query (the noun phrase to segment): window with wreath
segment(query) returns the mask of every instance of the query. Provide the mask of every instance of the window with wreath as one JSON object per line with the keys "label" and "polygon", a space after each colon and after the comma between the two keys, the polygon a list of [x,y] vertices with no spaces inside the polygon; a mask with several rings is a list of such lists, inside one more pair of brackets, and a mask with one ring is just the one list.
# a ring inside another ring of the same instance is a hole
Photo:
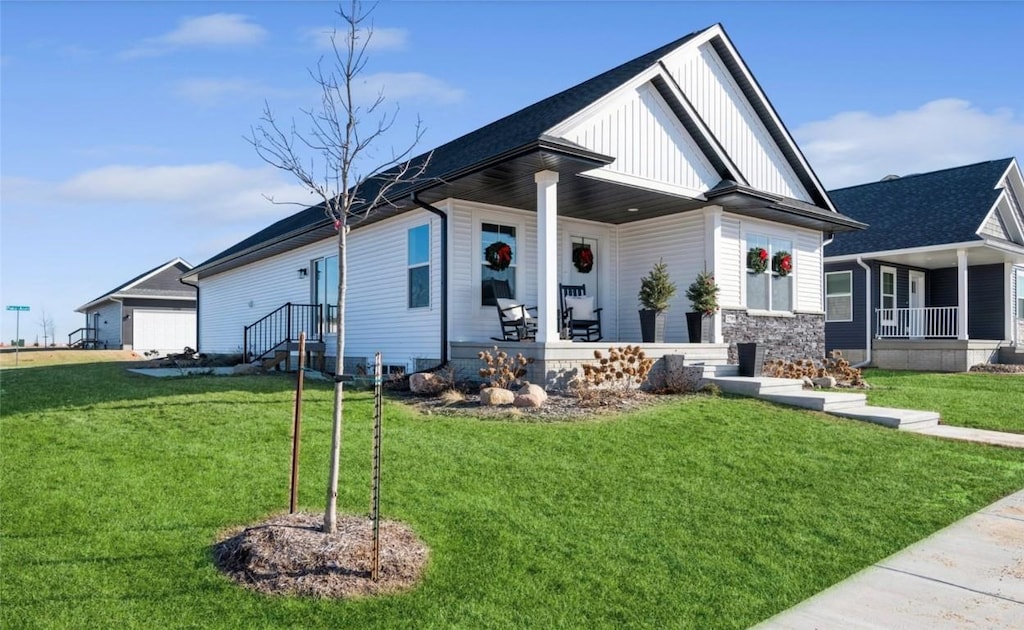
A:
{"label": "window with wreath", "polygon": [[408,230],[408,252],[407,256],[408,272],[408,308],[424,308],[430,306],[430,225],[421,225]]}
{"label": "window with wreath", "polygon": [[501,297],[501,293],[507,293],[508,297],[514,299],[516,295],[515,279],[517,246],[516,227],[485,222],[481,224],[481,306],[492,306],[496,304],[496,297]]}
{"label": "window with wreath", "polygon": [[829,272],[825,274],[826,322],[849,322],[853,320],[852,290],[852,271],[842,271],[838,272]]}
{"label": "window with wreath", "polygon": [[748,309],[768,311],[789,312],[793,311],[793,275],[794,267],[792,241],[764,234],[747,234],[746,285],[746,305]]}

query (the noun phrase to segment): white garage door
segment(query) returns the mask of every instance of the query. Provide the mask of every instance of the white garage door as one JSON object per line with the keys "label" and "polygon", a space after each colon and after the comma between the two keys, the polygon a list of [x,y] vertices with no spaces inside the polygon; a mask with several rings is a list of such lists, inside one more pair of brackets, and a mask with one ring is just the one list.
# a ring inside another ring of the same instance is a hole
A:
{"label": "white garage door", "polygon": [[181,353],[186,346],[194,348],[196,343],[196,315],[194,311],[169,311],[134,309],[134,330],[133,349],[141,352],[156,350],[164,354],[171,353]]}

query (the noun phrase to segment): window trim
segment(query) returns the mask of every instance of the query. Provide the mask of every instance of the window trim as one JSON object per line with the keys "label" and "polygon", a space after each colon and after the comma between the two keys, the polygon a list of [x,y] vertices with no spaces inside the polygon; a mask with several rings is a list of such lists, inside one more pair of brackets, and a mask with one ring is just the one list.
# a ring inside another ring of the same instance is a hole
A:
{"label": "window trim", "polygon": [[474,228],[472,240],[473,251],[479,257],[473,267],[472,273],[476,307],[482,312],[493,313],[494,306],[483,304],[482,284],[483,280],[482,270],[486,263],[483,257],[484,252],[482,235],[484,224],[494,224],[500,227],[507,227],[514,228],[516,233],[516,247],[513,253],[513,261],[508,268],[513,276],[513,290],[517,300],[522,294],[520,267],[523,259],[521,255],[523,251],[526,233],[525,224],[516,216],[483,211],[474,212]]}
{"label": "window trim", "polygon": [[[896,267],[886,266],[879,266],[879,298],[878,305],[880,321],[885,324],[895,324],[896,316],[895,312],[898,307],[898,271]],[[891,295],[892,297],[892,317],[886,319],[882,319],[881,312],[887,309],[884,305],[884,299],[888,294],[884,293],[884,275],[891,274],[893,278]]]}
{"label": "window trim", "polygon": [[[840,271],[825,272],[824,292],[825,320],[826,323],[848,323],[854,321],[853,294],[853,270],[844,270]],[[844,297],[849,298],[850,307],[849,310],[850,315],[848,319],[833,319],[829,317],[829,310],[828,306],[830,297]],[[846,293],[830,294],[828,290],[829,284],[828,282],[829,276],[837,276],[845,273],[849,278],[849,291]]]}
{"label": "window trim", "polygon": [[[407,228],[407,251],[406,280],[406,306],[407,310],[417,310],[430,309],[432,305],[431,259],[432,257],[431,246],[432,236],[431,223],[429,222]],[[423,305],[412,306],[412,297],[411,272],[415,269],[423,268],[427,267],[427,303]],[[426,228],[426,258],[424,262],[418,262],[414,263],[409,260],[409,251],[413,232]]]}
{"label": "window trim", "polygon": [[1016,295],[1017,307],[1016,319],[1019,321],[1024,321],[1024,270],[1017,270],[1016,275],[1016,287],[1017,291]]}

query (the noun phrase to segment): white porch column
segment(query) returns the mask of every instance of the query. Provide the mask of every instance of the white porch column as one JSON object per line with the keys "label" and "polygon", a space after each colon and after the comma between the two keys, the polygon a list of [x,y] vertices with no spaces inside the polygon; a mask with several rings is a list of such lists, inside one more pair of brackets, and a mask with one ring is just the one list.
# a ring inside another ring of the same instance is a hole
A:
{"label": "white porch column", "polygon": [[[1016,280],[1015,276],[1013,263],[1008,261],[1004,261],[1004,288],[1005,302],[1004,315],[1005,319],[1004,334],[1004,340],[1015,342],[1022,341],[1015,339],[1016,327],[1014,319],[1014,300],[1012,299],[1015,288],[1014,284]],[[1024,313],[1020,315],[1024,318]]]}
{"label": "white porch column", "polygon": [[968,332],[968,273],[967,254],[966,250],[957,249],[958,283],[958,339],[965,340],[969,339]]}
{"label": "white porch column", "polygon": [[[705,231],[705,263],[710,271],[716,275],[716,283],[718,271],[724,268],[720,265],[721,251],[720,247],[722,227],[722,215],[723,211],[721,207],[713,206],[704,209]],[[710,318],[710,343],[723,343],[721,310]]]}
{"label": "white porch column", "polygon": [[559,333],[557,317],[558,306],[557,285],[557,185],[559,174],[553,171],[541,171],[534,174],[537,187],[537,275],[538,320],[537,342],[553,342],[559,340]]}

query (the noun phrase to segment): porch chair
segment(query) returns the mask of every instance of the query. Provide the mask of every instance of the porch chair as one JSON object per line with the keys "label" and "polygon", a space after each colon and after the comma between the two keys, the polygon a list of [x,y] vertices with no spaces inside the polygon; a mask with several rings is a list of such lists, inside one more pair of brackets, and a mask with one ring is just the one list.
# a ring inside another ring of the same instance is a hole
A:
{"label": "porch chair", "polygon": [[523,341],[536,339],[537,319],[530,311],[536,312],[536,307],[527,307],[521,303],[511,298],[511,291],[508,281],[491,279],[487,281],[490,294],[494,297],[499,317],[502,337],[491,337],[497,341]]}
{"label": "porch chair", "polygon": [[594,308],[594,296],[586,296],[586,285],[569,285],[559,284],[560,306],[560,325],[568,339],[592,342],[602,340],[601,321],[601,307]]}

